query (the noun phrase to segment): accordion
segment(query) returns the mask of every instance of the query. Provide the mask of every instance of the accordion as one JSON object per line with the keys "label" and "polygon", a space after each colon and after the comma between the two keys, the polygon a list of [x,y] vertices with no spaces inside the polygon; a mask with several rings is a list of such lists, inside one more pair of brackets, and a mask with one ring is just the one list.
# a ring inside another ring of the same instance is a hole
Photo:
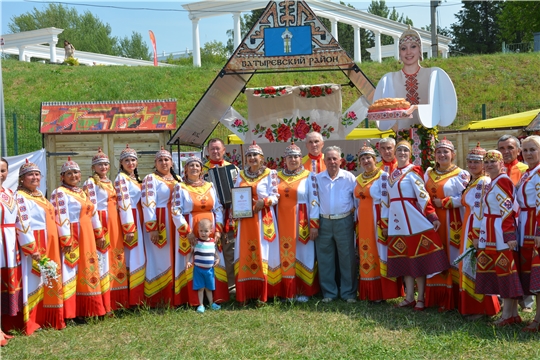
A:
{"label": "accordion", "polygon": [[238,174],[238,170],[235,165],[230,164],[222,167],[218,167],[212,168],[208,170],[208,175],[207,180],[211,181],[214,185],[218,196],[220,201],[224,208],[228,208],[231,206],[232,200],[231,190],[234,186],[234,182]]}

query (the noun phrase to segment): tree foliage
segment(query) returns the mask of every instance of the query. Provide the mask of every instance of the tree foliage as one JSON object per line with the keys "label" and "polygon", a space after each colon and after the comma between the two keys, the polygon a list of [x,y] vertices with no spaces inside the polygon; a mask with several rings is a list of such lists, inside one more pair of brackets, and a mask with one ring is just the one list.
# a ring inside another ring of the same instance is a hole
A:
{"label": "tree foliage", "polygon": [[451,29],[454,39],[450,46],[452,52],[458,52],[470,54],[482,54],[495,53],[501,51],[500,27],[497,20],[501,13],[503,5],[502,1],[493,1],[462,1],[464,7],[456,14],[457,22],[451,25]]}
{"label": "tree foliage", "polygon": [[499,16],[498,21],[500,28],[500,38],[507,43],[517,43],[533,41],[533,34],[536,32],[540,32],[540,2],[536,1],[506,1]]}
{"label": "tree foliage", "polygon": [[60,4],[51,3],[46,7],[41,10],[35,8],[31,11],[11,18],[7,28],[13,33],[34,30],[50,27],[65,29],[59,37],[59,41],[56,47],[63,47],[63,41],[67,40],[74,45],[77,50],[92,52],[110,55],[129,56],[135,55],[137,59],[142,58],[149,59],[148,47],[139,33],[133,32],[131,38],[125,37],[119,40],[118,38],[111,35],[112,31],[111,27],[108,23],[104,23],[89,11],[79,14],[77,10]]}
{"label": "tree foliage", "polygon": [[132,32],[131,38],[126,36],[119,40],[119,45],[117,51],[120,55],[125,57],[135,59],[150,60],[152,57],[148,45],[144,41],[141,34],[137,32]]}

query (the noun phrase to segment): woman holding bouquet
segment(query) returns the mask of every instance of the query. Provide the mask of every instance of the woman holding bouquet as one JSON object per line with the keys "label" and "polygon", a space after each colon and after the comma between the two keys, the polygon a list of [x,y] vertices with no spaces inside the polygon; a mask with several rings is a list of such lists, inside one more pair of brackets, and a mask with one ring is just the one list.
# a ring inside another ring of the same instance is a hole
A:
{"label": "woman holding bouquet", "polygon": [[[461,233],[461,252],[464,253],[472,247],[478,249],[481,222],[483,217],[483,205],[481,200],[484,196],[491,181],[489,177],[484,175],[484,171],[483,158],[486,151],[478,145],[474,149],[470,150],[467,156],[467,166],[471,177],[467,186],[463,192],[461,198],[461,204],[465,207],[465,212],[463,218],[463,229]],[[470,261],[471,257],[467,256],[458,264],[459,272],[459,297],[458,308],[459,312],[470,320],[474,320],[484,315],[493,316],[499,312],[500,308],[499,302],[496,296],[479,294],[475,292],[476,280],[476,265]],[[476,259],[476,254],[470,254],[474,259]]]}
{"label": "woman holding bouquet", "polygon": [[[22,256],[23,294],[24,314],[28,314],[25,320],[25,331],[29,336],[37,327],[50,327],[61,330],[65,327],[63,303],[63,291],[62,287],[60,245],[55,220],[54,207],[44,196],[39,189],[41,178],[41,171],[37,165],[26,161],[19,170],[19,185],[15,195],[19,208],[19,217],[22,231],[19,231],[19,236],[24,238],[32,237],[32,242],[21,247],[23,252],[26,256]],[[42,283],[42,276],[39,264],[42,259],[48,259],[49,265],[56,265],[56,278],[46,278],[46,283]]]}
{"label": "woman holding bouquet", "polygon": [[108,178],[107,174],[110,169],[110,162],[108,156],[102,152],[100,147],[97,154],[92,159],[92,165],[93,175],[84,183],[83,188],[90,200],[97,208],[97,212],[103,228],[105,241],[103,248],[96,248],[100,263],[100,275],[101,287],[105,309],[109,313],[110,311],[129,307],[128,296],[128,283],[124,253],[124,246],[119,222],[117,195],[114,187],[112,181]]}
{"label": "woman holding bouquet", "polygon": [[540,196],[540,136],[536,135],[532,135],[523,140],[521,144],[522,154],[524,159],[527,163],[529,168],[523,175],[517,187],[517,193],[516,197],[521,210],[519,217],[519,251],[521,262],[518,268],[520,275],[522,287],[525,295],[536,294],[536,315],[534,320],[526,327],[522,330],[526,332],[538,332],[540,329],[540,308],[538,304],[539,299],[538,294],[540,290],[540,259],[538,253],[540,246],[540,203],[538,200]]}
{"label": "woman holding bouquet", "polygon": [[64,318],[104,316],[106,312],[103,302],[100,280],[100,269],[97,248],[104,248],[105,240],[103,236],[103,230],[95,206],[78,185],[81,179],[81,172],[78,164],[68,157],[68,161],[61,167],[61,185],[51,193],[51,202],[55,208],[57,229],[62,250],[62,274],[64,298]]}
{"label": "woman holding bouquet", "polygon": [[523,294],[516,263],[514,259],[520,256],[516,252],[518,244],[516,236],[515,217],[513,208],[515,193],[514,185],[509,177],[502,171],[504,162],[502,154],[496,150],[488,150],[484,157],[484,165],[486,173],[491,178],[491,182],[485,193],[483,200],[484,215],[482,220],[478,247],[476,277],[476,292],[480,294],[492,295],[497,294],[503,299],[503,307],[502,316],[493,324],[497,326],[504,326],[523,322],[518,313],[518,300]]}
{"label": "woman holding bouquet", "polygon": [[[27,289],[22,289],[23,279],[32,269],[32,259],[40,260],[40,256],[30,227],[23,228],[19,219],[19,208],[11,190],[5,189],[2,185],[7,176],[8,170],[8,163],[3,157],[0,161],[1,171],[0,180],[0,264],[2,296],[1,300],[2,306],[1,312],[2,316],[2,330],[0,330],[0,345],[4,347],[12,336],[5,334],[3,330],[7,331],[23,328],[26,334],[31,334],[40,327],[37,321],[37,308],[33,307],[29,309]],[[31,318],[25,323],[23,319],[24,310],[31,310]],[[41,283],[39,280],[31,285],[39,291]],[[22,248],[22,257],[18,249]],[[20,233],[18,238],[16,232]],[[30,262],[30,268],[27,267]]]}
{"label": "woman holding bouquet", "polygon": [[[443,247],[437,231],[441,224],[431,203],[430,197],[424,186],[423,174],[420,168],[410,163],[412,147],[408,141],[402,140],[396,145],[396,155],[398,166],[387,179],[383,178],[382,206],[381,222],[383,237],[388,237],[388,277],[397,277],[404,276],[406,288],[406,298],[396,307],[404,308],[409,307],[422,312],[425,308],[425,295],[426,275],[436,274],[449,269],[448,259]],[[415,281],[418,289],[418,300],[415,300]]]}

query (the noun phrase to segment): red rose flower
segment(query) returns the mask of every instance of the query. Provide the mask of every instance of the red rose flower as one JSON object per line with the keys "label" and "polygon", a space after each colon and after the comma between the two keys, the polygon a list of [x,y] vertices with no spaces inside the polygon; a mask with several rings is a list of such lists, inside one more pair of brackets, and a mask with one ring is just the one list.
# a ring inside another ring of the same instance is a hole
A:
{"label": "red rose flower", "polygon": [[300,91],[300,96],[305,97],[306,97],[306,92],[304,91]]}
{"label": "red rose flower", "polygon": [[274,136],[271,129],[269,127],[266,131],[265,136],[270,142],[274,142],[275,140],[274,141]]}
{"label": "red rose flower", "polygon": [[354,171],[356,167],[354,162],[351,162],[346,165],[347,170],[352,171],[353,169]]}
{"label": "red rose flower", "polygon": [[311,89],[311,95],[314,97],[320,97],[322,94],[322,89],[318,86],[313,86]]}
{"label": "red rose flower", "polygon": [[260,90],[254,90],[254,95],[259,95],[260,94]]}
{"label": "red rose flower", "polygon": [[279,92],[282,94],[286,94],[287,90],[286,92],[286,89],[283,89]]}
{"label": "red rose flower", "polygon": [[284,124],[281,124],[277,131],[277,141],[286,142],[292,137],[292,133],[290,127]]}
{"label": "red rose flower", "polygon": [[340,162],[340,168],[344,169],[346,165],[347,164],[345,159],[342,158]]}
{"label": "red rose flower", "polygon": [[310,130],[310,126],[308,125],[304,119],[300,119],[294,128],[294,136],[299,139],[305,139],[306,135],[309,131]]}
{"label": "red rose flower", "polygon": [[332,89],[331,87],[327,87],[325,90],[326,94],[332,94]]}
{"label": "red rose flower", "polygon": [[265,87],[264,92],[266,94],[271,95],[275,95],[276,93],[276,91],[274,87]]}
{"label": "red rose flower", "polygon": [[321,126],[320,126],[315,122],[314,121],[311,125],[312,130],[318,132],[322,131],[321,130]]}
{"label": "red rose flower", "polygon": [[242,125],[242,121],[240,119],[236,119],[234,122],[234,126],[240,126]]}

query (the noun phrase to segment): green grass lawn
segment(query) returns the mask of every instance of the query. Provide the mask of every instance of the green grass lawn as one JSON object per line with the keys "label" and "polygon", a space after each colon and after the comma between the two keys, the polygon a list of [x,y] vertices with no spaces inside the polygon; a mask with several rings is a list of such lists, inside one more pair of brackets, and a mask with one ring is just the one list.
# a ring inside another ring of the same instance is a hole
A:
{"label": "green grass lawn", "polygon": [[[325,304],[313,297],[307,304],[274,302],[259,308],[252,305],[241,307],[233,302],[224,305],[221,311],[208,310],[202,315],[191,309],[141,309],[117,312],[116,317],[90,321],[82,325],[71,324],[62,331],[42,330],[29,337],[18,336],[0,351],[3,359],[183,359],[191,358],[200,359],[282,359],[508,359],[540,359],[539,335],[521,333],[522,324],[499,329],[490,325],[487,318],[472,322],[465,321],[456,311],[440,314],[433,308],[420,314],[409,309],[399,309],[392,307],[397,300],[381,305],[372,305],[365,302],[350,304],[341,301]],[[533,318],[531,314],[522,315],[526,323]]]}

